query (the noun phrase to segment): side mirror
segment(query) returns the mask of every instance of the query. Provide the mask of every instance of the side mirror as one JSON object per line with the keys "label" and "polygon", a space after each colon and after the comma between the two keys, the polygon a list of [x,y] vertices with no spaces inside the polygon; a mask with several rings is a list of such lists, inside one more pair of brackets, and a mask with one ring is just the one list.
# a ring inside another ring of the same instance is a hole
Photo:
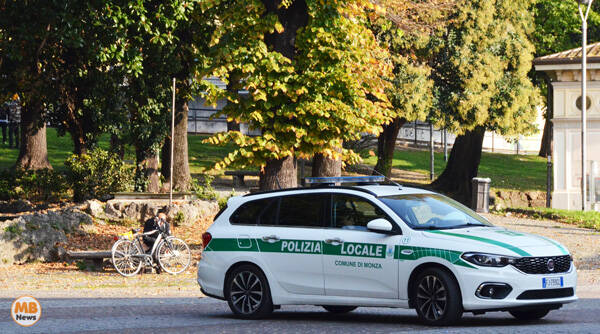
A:
{"label": "side mirror", "polygon": [[371,221],[367,223],[367,229],[371,231],[383,233],[389,233],[392,231],[393,227],[391,223],[387,220],[383,218],[378,218]]}

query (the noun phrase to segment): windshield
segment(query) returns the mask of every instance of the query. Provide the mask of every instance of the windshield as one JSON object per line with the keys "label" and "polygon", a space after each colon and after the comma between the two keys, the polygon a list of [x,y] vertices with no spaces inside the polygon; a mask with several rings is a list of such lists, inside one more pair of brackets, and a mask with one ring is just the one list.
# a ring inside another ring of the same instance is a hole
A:
{"label": "windshield", "polygon": [[406,223],[411,227],[415,229],[446,229],[459,228],[473,226],[492,226],[487,220],[461,204],[447,197],[437,194],[409,194],[405,195],[400,195],[381,197],[379,199],[390,208]]}

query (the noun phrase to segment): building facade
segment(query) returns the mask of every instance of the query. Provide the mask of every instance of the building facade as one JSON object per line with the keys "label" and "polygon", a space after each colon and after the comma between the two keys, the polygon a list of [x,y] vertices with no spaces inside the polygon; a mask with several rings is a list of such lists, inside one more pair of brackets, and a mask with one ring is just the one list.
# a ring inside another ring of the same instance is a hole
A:
{"label": "building facade", "polygon": [[[583,107],[581,92],[581,64],[582,48],[578,48],[534,59],[535,70],[546,74],[550,90],[548,108],[552,108],[553,140],[552,148],[553,172],[553,183],[552,204],[553,208],[581,210],[581,185],[582,181],[581,164],[581,114]],[[600,192],[600,174],[598,168],[600,164],[600,43],[595,43],[588,46],[586,51],[587,57],[587,125],[587,155],[589,190],[586,200],[591,203],[592,208],[599,210]]]}

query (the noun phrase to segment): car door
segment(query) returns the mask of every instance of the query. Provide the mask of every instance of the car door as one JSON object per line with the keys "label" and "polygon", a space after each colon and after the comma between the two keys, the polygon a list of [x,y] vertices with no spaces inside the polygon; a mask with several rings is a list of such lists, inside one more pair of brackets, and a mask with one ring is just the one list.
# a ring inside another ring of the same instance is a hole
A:
{"label": "car door", "polygon": [[400,236],[374,232],[367,230],[366,226],[369,221],[378,218],[388,219],[399,232],[399,229],[379,207],[362,197],[350,194],[336,193],[331,196],[330,215],[330,228],[324,229],[324,254],[323,258],[325,283],[325,295],[332,296],[365,297],[398,299],[398,260],[394,259],[395,247],[398,243]]}
{"label": "car door", "polygon": [[327,195],[321,194],[299,194],[278,197],[278,213],[276,223],[269,226],[263,225],[259,226],[257,240],[262,258],[276,278],[278,284],[289,293],[308,295],[324,295],[324,285],[322,255],[322,230],[324,226],[324,217]]}

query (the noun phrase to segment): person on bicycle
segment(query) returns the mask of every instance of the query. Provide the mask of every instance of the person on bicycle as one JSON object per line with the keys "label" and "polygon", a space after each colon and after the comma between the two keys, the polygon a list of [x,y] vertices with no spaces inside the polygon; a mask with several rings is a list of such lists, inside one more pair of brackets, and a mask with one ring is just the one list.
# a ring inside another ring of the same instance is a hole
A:
{"label": "person on bicycle", "polygon": [[143,240],[146,246],[149,247],[148,252],[151,251],[157,239],[160,232],[167,233],[165,234],[170,235],[170,226],[167,220],[167,216],[163,211],[159,211],[159,213],[154,217],[149,219],[145,222],[143,232],[145,233],[153,231],[156,232],[143,236]]}

